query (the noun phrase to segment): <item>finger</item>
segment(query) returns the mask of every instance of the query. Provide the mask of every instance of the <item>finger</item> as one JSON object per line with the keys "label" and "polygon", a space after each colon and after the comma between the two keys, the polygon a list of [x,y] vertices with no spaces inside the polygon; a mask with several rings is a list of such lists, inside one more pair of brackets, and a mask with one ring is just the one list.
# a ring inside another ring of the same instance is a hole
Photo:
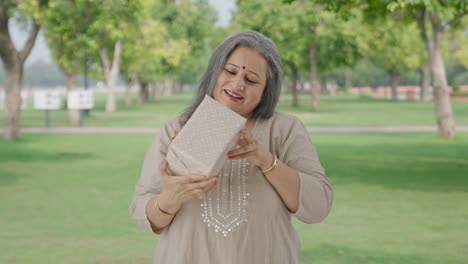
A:
{"label": "finger", "polygon": [[211,190],[215,187],[218,180],[218,177],[212,177],[212,179],[210,179],[210,184],[209,184],[205,187],[201,190],[205,193],[209,192]]}
{"label": "finger", "polygon": [[162,176],[170,176],[168,169],[168,164],[167,160],[164,159],[161,163],[160,168],[160,172]]}
{"label": "finger", "polygon": [[229,156],[230,161],[231,160],[235,160],[248,159],[254,156],[254,152],[252,150],[251,152],[247,152],[239,154],[233,156]]}
{"label": "finger", "polygon": [[242,132],[242,136],[243,140],[245,140],[250,143],[256,143],[256,141],[252,134],[247,130],[243,130]]}
{"label": "finger", "polygon": [[246,138],[246,130],[244,129],[240,131],[238,143],[239,146],[244,146],[250,143],[248,141]]}
{"label": "finger", "polygon": [[216,179],[213,183],[208,189],[206,192],[208,193],[209,192],[216,186],[219,179],[217,176]]}
{"label": "finger", "polygon": [[183,177],[183,183],[188,184],[202,182],[209,180],[209,178],[208,176],[200,175],[189,175],[191,176],[187,176]]}
{"label": "finger", "polygon": [[248,145],[246,146],[240,147],[234,150],[228,152],[228,157],[231,158],[244,153],[255,151],[257,147],[256,145]]}
{"label": "finger", "polygon": [[187,185],[186,188],[187,191],[192,192],[192,191],[197,192],[199,191],[204,192],[209,189],[209,187],[214,183],[212,182],[217,180],[210,179],[210,180],[202,182],[192,183]]}

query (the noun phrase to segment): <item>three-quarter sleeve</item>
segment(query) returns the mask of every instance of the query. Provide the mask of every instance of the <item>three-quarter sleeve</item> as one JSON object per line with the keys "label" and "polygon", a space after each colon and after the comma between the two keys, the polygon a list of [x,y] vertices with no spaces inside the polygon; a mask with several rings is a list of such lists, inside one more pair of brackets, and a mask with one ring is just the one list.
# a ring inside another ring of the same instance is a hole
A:
{"label": "three-quarter sleeve", "polygon": [[135,192],[130,206],[128,210],[132,218],[144,229],[149,232],[153,232],[151,225],[146,214],[146,207],[148,202],[162,191],[162,178],[160,174],[160,165],[163,159],[165,159],[167,153],[167,149],[170,142],[170,135],[173,130],[170,125],[165,125],[164,127],[150,145],[144,158],[140,177],[135,187]]}
{"label": "three-quarter sleeve", "polygon": [[324,220],[331,210],[333,197],[333,191],[319,160],[317,153],[313,144],[305,127],[301,121],[294,117],[288,125],[283,126],[283,138],[282,143],[279,149],[280,154],[279,159],[292,168],[296,170],[300,178],[299,205],[298,209],[294,214],[298,219],[306,223],[318,223]]}

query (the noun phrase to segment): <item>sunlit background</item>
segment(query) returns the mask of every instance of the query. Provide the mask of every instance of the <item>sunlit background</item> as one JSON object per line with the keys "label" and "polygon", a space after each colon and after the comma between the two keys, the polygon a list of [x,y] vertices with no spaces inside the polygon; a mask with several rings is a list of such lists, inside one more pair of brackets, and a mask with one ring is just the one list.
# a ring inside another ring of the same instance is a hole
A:
{"label": "sunlit background", "polygon": [[0,177],[0,263],[150,263],[157,236],[142,231],[130,218],[127,212],[147,147],[165,122],[177,116],[186,107],[214,49],[225,38],[238,31],[257,30],[276,42],[283,61],[283,88],[277,110],[298,116],[307,127],[335,192],[333,211],[322,224],[306,225],[294,219],[294,224],[302,242],[302,263],[442,263],[468,263],[468,64],[468,0],[443,1],[439,0],[388,1],[262,0],[223,1],[219,0],[102,0],[1,0],[0,5],[0,106],[1,111]]}

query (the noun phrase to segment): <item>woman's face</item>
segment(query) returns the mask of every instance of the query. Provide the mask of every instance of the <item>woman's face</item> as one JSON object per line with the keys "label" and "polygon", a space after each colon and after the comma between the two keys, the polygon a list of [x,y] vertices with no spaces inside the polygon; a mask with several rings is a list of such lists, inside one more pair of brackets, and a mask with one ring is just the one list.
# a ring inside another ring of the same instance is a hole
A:
{"label": "woman's face", "polygon": [[263,56],[258,53],[255,49],[241,47],[234,50],[228,58],[221,73],[218,78],[214,92],[214,98],[232,110],[246,118],[250,117],[253,111],[260,102],[265,88],[266,82],[267,63]]}

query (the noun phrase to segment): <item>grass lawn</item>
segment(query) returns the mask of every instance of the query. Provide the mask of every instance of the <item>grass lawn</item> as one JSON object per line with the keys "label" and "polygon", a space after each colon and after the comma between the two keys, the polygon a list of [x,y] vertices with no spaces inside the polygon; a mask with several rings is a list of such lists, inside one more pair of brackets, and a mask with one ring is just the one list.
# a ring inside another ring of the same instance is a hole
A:
{"label": "grass lawn", "polygon": [[[323,224],[307,225],[294,221],[302,242],[303,263],[402,263],[407,264],[468,263],[468,134],[459,134],[457,141],[445,141],[430,133],[396,133],[392,134],[316,134],[312,136],[335,191],[334,209],[328,219]],[[156,236],[143,232],[130,218],[127,211],[146,148],[152,139],[152,135],[34,135],[28,134],[16,142],[0,141],[0,263],[149,263]]]}
{"label": "grass lawn", "polygon": [[[300,105],[296,108],[291,107],[291,98],[289,94],[284,94],[280,99],[278,110],[294,114],[301,118],[307,126],[391,126],[414,125],[435,125],[434,105],[430,102],[399,102],[376,100],[370,98],[346,95],[333,97],[327,96],[321,96],[321,110],[317,113],[310,112],[310,94],[301,95]],[[125,108],[123,94],[119,94],[118,109],[116,113],[105,113],[105,97],[101,94],[96,94],[96,105],[90,116],[85,117],[84,126],[111,127],[159,127],[167,120],[176,116],[180,113],[191,99],[191,94],[186,93],[170,96],[162,96],[160,102],[143,105],[137,105],[131,108]],[[21,113],[21,127],[44,127],[45,112],[32,109],[32,101],[30,100],[28,108]],[[453,109],[457,125],[468,125],[468,103],[453,103]],[[51,122],[52,127],[67,126],[67,113],[63,110],[50,112]]]}

